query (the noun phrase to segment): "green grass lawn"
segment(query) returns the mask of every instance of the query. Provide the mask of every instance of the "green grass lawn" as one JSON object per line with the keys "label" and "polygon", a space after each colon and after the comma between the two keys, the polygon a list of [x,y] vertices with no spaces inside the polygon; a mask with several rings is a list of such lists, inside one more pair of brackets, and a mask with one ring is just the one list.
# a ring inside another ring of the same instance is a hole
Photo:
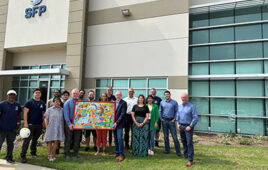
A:
{"label": "green grass lawn", "polygon": [[[61,149],[61,154],[57,156],[57,160],[54,162],[49,162],[47,159],[47,152],[46,147],[38,147],[38,153],[39,157],[37,159],[33,159],[28,153],[28,163],[52,168],[61,169],[108,169],[125,169],[129,170],[134,169],[179,169],[186,168],[185,165],[188,160],[181,158],[177,157],[175,153],[173,147],[171,153],[167,155],[163,153],[164,147],[156,148],[156,155],[143,158],[132,157],[131,153],[126,153],[126,160],[120,163],[110,157],[113,155],[113,147],[108,149],[108,154],[105,156],[94,156],[94,151],[86,152],[84,151],[84,147],[81,148],[82,159],[72,158],[71,160],[67,161],[64,160],[63,149]],[[268,149],[264,148],[243,147],[227,146],[195,146],[195,156],[194,165],[188,169],[258,169],[268,169]],[[18,150],[14,150],[14,157],[16,161],[20,161],[19,157],[20,149],[16,149]],[[0,158],[4,158],[5,152],[0,152]]]}

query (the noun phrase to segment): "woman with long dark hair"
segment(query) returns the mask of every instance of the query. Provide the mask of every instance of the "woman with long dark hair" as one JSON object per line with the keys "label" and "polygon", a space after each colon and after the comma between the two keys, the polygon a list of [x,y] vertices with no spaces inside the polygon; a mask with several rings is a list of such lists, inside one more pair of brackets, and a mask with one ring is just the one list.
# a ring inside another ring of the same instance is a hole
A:
{"label": "woman with long dark hair", "polygon": [[139,157],[143,157],[147,156],[148,152],[148,140],[149,126],[147,122],[149,115],[150,112],[148,107],[146,104],[145,98],[143,95],[139,95],[137,103],[138,104],[134,106],[132,110],[133,127],[132,142],[132,149],[133,155]]}

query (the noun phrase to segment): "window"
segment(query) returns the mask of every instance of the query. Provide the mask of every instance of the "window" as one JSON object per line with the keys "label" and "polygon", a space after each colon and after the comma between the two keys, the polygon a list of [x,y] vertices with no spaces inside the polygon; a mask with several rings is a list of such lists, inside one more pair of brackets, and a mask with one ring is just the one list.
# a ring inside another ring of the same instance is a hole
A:
{"label": "window", "polygon": [[239,74],[262,74],[263,72],[263,61],[246,61],[244,62],[236,62],[236,73]]}
{"label": "window", "polygon": [[234,62],[223,62],[221,63],[210,63],[210,75],[219,75],[228,74],[232,74],[236,73],[234,71],[235,66],[234,68]]}
{"label": "window", "polygon": [[209,60],[209,47],[207,46],[203,47],[194,47],[190,48],[190,61],[196,61]]}
{"label": "window", "polygon": [[[12,79],[12,87],[18,94],[17,98],[18,102],[22,105],[24,105],[27,100],[31,98],[33,93],[34,89],[39,87],[39,80],[42,79],[47,79],[50,83],[50,87],[48,87],[48,98],[51,98],[54,94],[53,95],[55,89],[59,89],[62,91],[64,91],[65,80],[65,76],[55,75],[35,75],[33,76],[14,76]],[[46,65],[34,66],[30,66],[14,67],[14,70],[31,69],[38,69],[57,68],[65,68],[65,64],[59,64],[57,65]]]}
{"label": "window", "polygon": [[261,6],[255,6],[251,7],[246,7],[236,8],[235,11],[235,22],[238,23],[244,22],[257,21],[261,20]]}
{"label": "window", "polygon": [[209,41],[209,34],[208,30],[200,30],[196,31],[192,31],[190,35],[190,43],[193,44],[197,44],[208,43]]}
{"label": "window", "polygon": [[257,25],[253,25],[239,26],[235,27],[235,32],[236,40],[238,41],[243,40],[260,39],[262,38],[261,24],[255,24]]}
{"label": "window", "polygon": [[221,45],[211,46],[210,49],[210,60],[220,60],[233,59],[235,58],[235,54],[234,45],[232,44],[230,45]]}
{"label": "window", "polygon": [[129,88],[133,88],[135,92],[134,96],[138,97],[142,93],[146,98],[149,93],[150,95],[150,90],[151,88],[155,88],[157,92],[157,96],[161,97],[163,100],[164,96],[163,94],[167,87],[167,79],[165,78],[124,78],[120,79],[114,78],[116,79],[111,78],[113,79],[97,79],[96,82],[96,98],[100,98],[101,93],[106,92],[106,87],[108,86],[112,86],[113,88],[113,94],[117,91],[121,91],[122,93],[122,98],[124,98],[128,96],[128,90]]}
{"label": "window", "polygon": [[221,42],[235,41],[234,40],[234,28],[232,27],[226,27],[228,28],[223,28],[211,29],[210,32],[210,43]]}
{"label": "window", "polygon": [[237,59],[248,58],[263,58],[262,47],[262,43],[245,43],[241,44],[236,44],[236,57]]}
{"label": "window", "polygon": [[191,24],[190,25],[191,28],[201,27],[208,26],[209,24],[209,18],[208,13],[202,13],[204,14],[190,15]]}
{"label": "window", "polygon": [[221,10],[219,11],[211,12],[210,15],[210,24],[211,26],[218,25],[230,24],[234,23],[234,10]]}
{"label": "window", "polygon": [[206,62],[205,64],[191,64],[189,67],[189,71],[190,75],[207,75],[209,74],[208,70],[209,72],[209,66]]}

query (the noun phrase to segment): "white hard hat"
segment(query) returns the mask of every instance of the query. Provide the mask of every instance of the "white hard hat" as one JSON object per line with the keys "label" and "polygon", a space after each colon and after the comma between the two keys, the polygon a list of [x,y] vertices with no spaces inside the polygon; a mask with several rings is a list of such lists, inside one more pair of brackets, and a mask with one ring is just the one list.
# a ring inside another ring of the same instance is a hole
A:
{"label": "white hard hat", "polygon": [[7,92],[7,95],[12,94],[18,95],[17,94],[15,90],[10,90]]}

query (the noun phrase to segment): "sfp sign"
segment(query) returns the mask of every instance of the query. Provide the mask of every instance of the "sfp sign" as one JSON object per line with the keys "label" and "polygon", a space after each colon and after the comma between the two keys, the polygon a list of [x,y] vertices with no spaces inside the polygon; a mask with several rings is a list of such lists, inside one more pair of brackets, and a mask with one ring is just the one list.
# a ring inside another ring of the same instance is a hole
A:
{"label": "sfp sign", "polygon": [[25,11],[25,18],[29,19],[30,18],[34,18],[36,14],[37,15],[42,16],[42,14],[46,12],[47,8],[46,5],[38,5],[41,4],[42,0],[30,0],[31,4],[32,2],[33,7],[31,8],[26,8]]}

